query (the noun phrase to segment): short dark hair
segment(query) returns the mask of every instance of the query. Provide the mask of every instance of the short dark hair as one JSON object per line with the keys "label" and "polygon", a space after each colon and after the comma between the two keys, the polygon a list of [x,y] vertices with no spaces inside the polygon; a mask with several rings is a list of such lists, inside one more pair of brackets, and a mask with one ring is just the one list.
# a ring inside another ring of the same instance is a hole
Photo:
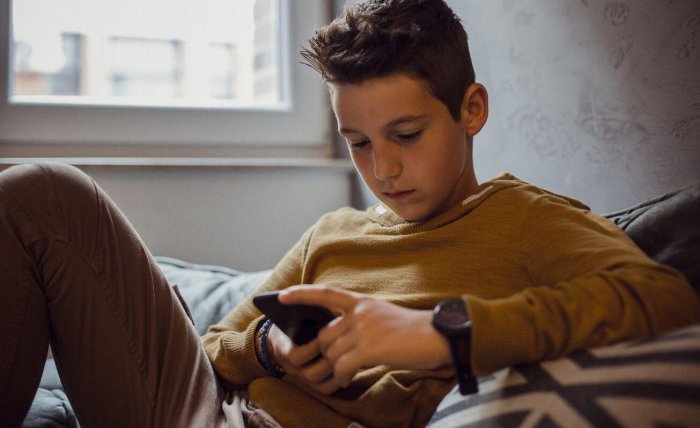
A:
{"label": "short dark hair", "polygon": [[455,121],[459,120],[462,100],[467,87],[476,81],[468,47],[467,34],[460,20],[443,0],[370,0],[360,4],[345,4],[345,15],[318,30],[309,42],[310,47],[301,52],[308,65],[319,72],[328,83],[355,84],[374,78],[402,72],[425,81],[432,95],[445,104]]}

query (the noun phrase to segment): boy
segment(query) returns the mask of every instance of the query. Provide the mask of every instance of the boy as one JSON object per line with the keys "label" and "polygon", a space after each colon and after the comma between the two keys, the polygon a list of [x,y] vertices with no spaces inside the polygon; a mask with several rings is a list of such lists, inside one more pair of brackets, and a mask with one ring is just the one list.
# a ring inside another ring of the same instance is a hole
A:
{"label": "boy", "polygon": [[[487,121],[488,103],[486,88],[475,82],[465,33],[458,19],[441,0],[388,1],[373,1],[347,8],[345,16],[317,32],[304,56],[326,81],[340,132],[347,141],[355,167],[381,203],[364,212],[345,209],[324,216],[283,259],[260,291],[283,290],[281,302],[323,305],[341,314],[312,343],[297,347],[247,301],[203,337],[204,346],[218,373],[235,386],[249,385],[250,399],[286,426],[346,426],[353,420],[369,426],[420,426],[426,424],[439,401],[454,384],[454,360],[463,390],[474,390],[472,374],[483,375],[513,364],[556,357],[577,349],[632,337],[644,337],[700,319],[699,299],[679,273],[648,260],[615,225],[590,213],[582,203],[543,191],[506,174],[479,186],[472,165],[472,140]],[[472,324],[454,339],[440,333],[433,325],[436,311],[451,309]]]}
{"label": "boy", "polygon": [[326,79],[341,134],[346,138],[357,170],[381,203],[364,212],[344,208],[321,218],[286,255],[258,292],[283,289],[282,302],[326,305],[340,314],[307,345],[296,346],[246,300],[202,338],[204,353],[179,301],[125,219],[106,196],[87,177],[66,166],[16,167],[0,175],[0,289],[4,297],[0,318],[0,360],[0,426],[20,422],[37,383],[49,333],[65,386],[81,423],[120,426],[275,426],[423,426],[458,375],[461,389],[474,392],[474,377],[517,363],[554,357],[577,349],[631,337],[644,337],[700,320],[700,301],[682,276],[673,269],[653,263],[612,224],[592,214],[581,203],[552,194],[506,175],[478,185],[472,168],[472,140],[488,119],[487,90],[474,81],[464,29],[443,0],[378,0],[348,8],[346,16],[317,32],[304,56]]}

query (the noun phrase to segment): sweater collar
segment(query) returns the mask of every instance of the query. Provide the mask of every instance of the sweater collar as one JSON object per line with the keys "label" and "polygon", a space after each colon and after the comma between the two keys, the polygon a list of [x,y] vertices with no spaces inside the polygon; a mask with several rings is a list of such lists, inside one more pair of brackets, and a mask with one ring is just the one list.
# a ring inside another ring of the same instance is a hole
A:
{"label": "sweater collar", "polygon": [[398,233],[409,233],[429,230],[441,227],[452,222],[457,219],[466,215],[475,209],[490,197],[494,193],[504,189],[520,185],[525,183],[508,173],[503,173],[495,178],[481,184],[476,192],[465,199],[459,204],[448,210],[425,221],[417,222],[411,222],[404,220],[387,207],[381,203],[374,204],[366,210],[371,220]]}

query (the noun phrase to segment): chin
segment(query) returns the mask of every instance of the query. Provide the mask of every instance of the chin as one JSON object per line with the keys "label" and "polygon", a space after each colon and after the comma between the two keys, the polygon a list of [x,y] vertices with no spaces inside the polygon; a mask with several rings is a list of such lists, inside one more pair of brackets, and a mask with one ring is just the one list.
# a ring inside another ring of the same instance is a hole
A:
{"label": "chin", "polygon": [[429,207],[424,207],[417,203],[415,204],[401,204],[391,203],[394,201],[380,199],[380,201],[396,215],[405,221],[410,222],[419,222],[428,220],[434,215],[434,211],[427,209]]}

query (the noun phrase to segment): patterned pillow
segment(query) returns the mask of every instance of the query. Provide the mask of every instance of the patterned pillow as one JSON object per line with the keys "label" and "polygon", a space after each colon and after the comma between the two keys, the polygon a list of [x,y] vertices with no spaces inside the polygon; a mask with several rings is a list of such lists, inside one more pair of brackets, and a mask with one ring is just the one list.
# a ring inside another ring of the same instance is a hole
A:
{"label": "patterned pillow", "polygon": [[642,341],[630,341],[605,347],[579,351],[555,360],[504,369],[489,377],[480,379],[480,392],[472,396],[461,396],[455,387],[440,404],[429,425],[433,428],[460,427],[659,427],[700,427],[700,324]]}

